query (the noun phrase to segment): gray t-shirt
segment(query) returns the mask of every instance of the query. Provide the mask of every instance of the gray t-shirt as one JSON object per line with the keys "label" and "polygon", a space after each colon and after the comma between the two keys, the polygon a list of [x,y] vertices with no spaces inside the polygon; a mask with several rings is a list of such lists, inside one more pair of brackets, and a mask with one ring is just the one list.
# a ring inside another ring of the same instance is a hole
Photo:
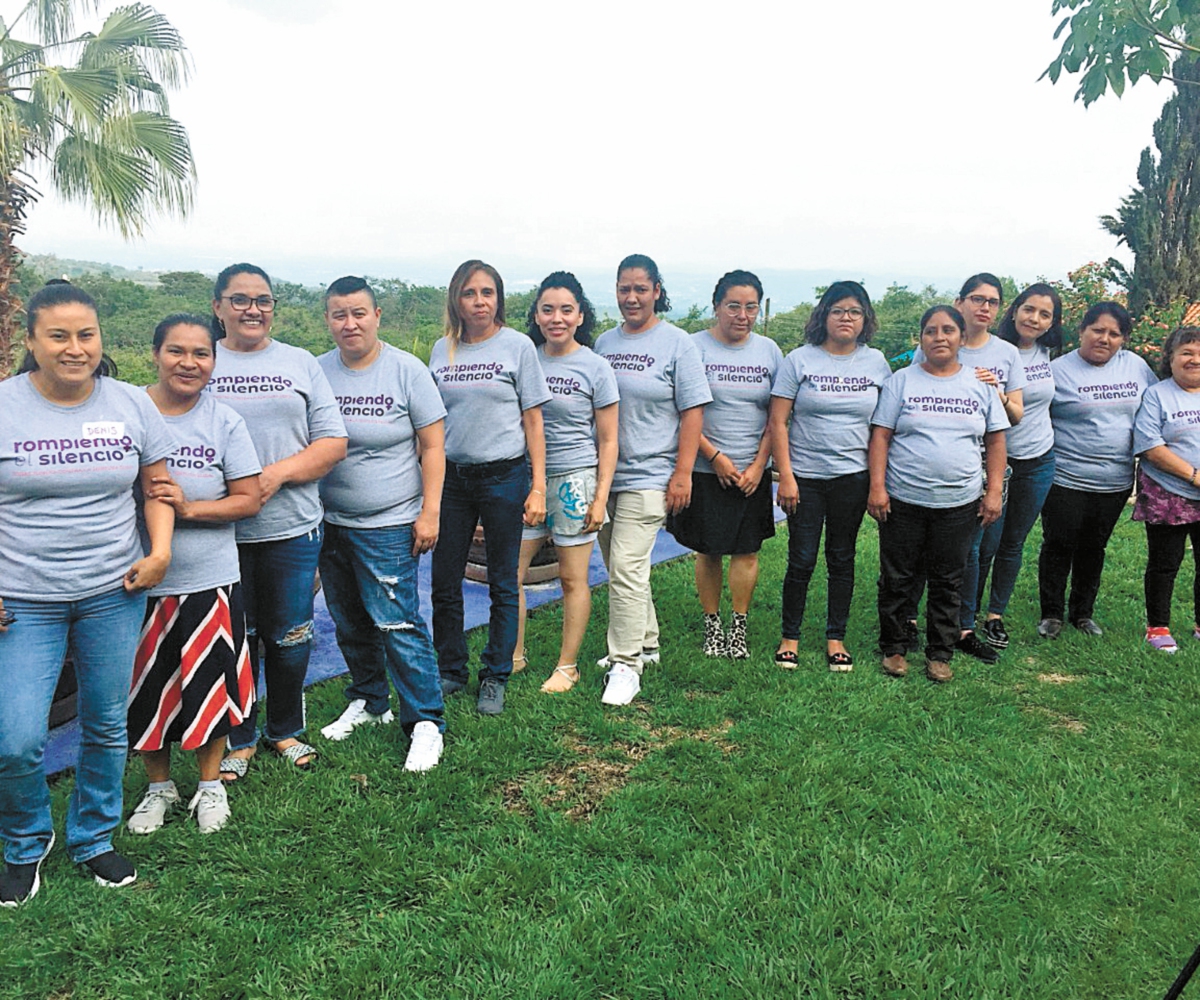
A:
{"label": "gray t-shirt", "polygon": [[1101,492],[1118,492],[1129,488],[1133,481],[1133,422],[1144,391],[1157,380],[1144,360],[1132,352],[1120,349],[1103,367],[1090,364],[1075,350],[1051,362],[1055,385],[1055,395],[1051,406],[1056,464],[1055,484],[1072,489]]}
{"label": "gray t-shirt", "polygon": [[[752,333],[743,344],[735,347],[724,343],[707,330],[692,334],[692,340],[701,355],[712,399],[704,411],[703,435],[730,459],[739,470],[745,469],[755,458],[766,427],[769,411],[772,381],[784,359],[779,347],[769,338]],[[697,472],[712,473],[712,465],[700,454],[695,467]]]}
{"label": "gray t-shirt", "polygon": [[[259,475],[261,467],[243,418],[229,407],[208,395],[202,396],[188,413],[176,416],[164,415],[164,420],[179,445],[167,459],[168,470],[188,501],[211,501],[228,496],[227,482]],[[161,584],[148,592],[153,597],[193,594],[232,584],[241,579],[236,544],[236,523],[205,523],[176,520],[172,544],[172,560],[167,574]],[[139,517],[144,546],[150,547],[143,518]]]}
{"label": "gray t-shirt", "polygon": [[[982,346],[974,348],[961,347],[958,352],[958,361],[965,367],[972,369],[979,368],[985,369],[995,374],[1003,392],[1024,390],[1026,382],[1025,370],[1018,349],[1012,344],[996,336],[989,334],[988,339]],[[912,365],[917,365],[926,360],[923,350],[918,346],[914,352]]]}
{"label": "gray t-shirt", "polygon": [[[264,467],[295,455],[320,438],[346,438],[346,431],[330,386],[315,358],[305,350],[273,340],[263,350],[236,353],[218,341],[216,371],[205,390],[243,416],[259,458]],[[283,486],[264,506],[260,514],[236,523],[236,536],[239,543],[282,540],[305,534],[318,527],[323,517],[317,481]]]}
{"label": "gray t-shirt", "polygon": [[594,423],[594,411],[619,402],[619,394],[615,375],[609,363],[589,348],[582,346],[563,357],[545,354],[544,345],[539,347],[537,353],[551,396],[543,411],[546,445],[546,469],[550,474],[597,466],[598,454]]}
{"label": "gray t-shirt", "polygon": [[678,450],[679,414],[686,409],[708,404],[712,399],[700,354],[686,332],[662,320],[648,330],[630,336],[619,326],[603,333],[597,341],[596,352],[607,358],[615,373],[621,396],[619,423],[619,456],[612,491],[665,490],[673,472]]}
{"label": "gray t-shirt", "polygon": [[1050,405],[1054,396],[1054,381],[1048,348],[1036,345],[1028,350],[1018,351],[1023,366],[1026,380],[1023,395],[1023,416],[1019,424],[1009,430],[1006,437],[1008,457],[1021,460],[1037,458],[1051,449],[1054,443],[1054,431],[1050,416]]}
{"label": "gray t-shirt", "polygon": [[[1180,387],[1171,377],[1148,388],[1143,395],[1134,423],[1133,452],[1139,455],[1153,448],[1164,445],[1175,455],[1196,468],[1200,466],[1200,393],[1190,393]],[[1143,473],[1171,493],[1200,501],[1200,485],[1193,486],[1186,480],[1162,471],[1144,459],[1141,464]]]}
{"label": "gray t-shirt", "polygon": [[107,377],[97,378],[88,400],[76,406],[59,406],[45,399],[31,383],[29,375],[16,375],[0,383],[0,597],[54,602],[80,600],[120,588],[124,574],[144,554],[138,533],[133,488],[142,467],[166,458],[177,446],[161,415],[144,391]]}
{"label": "gray t-shirt", "polygon": [[953,376],[942,377],[931,375],[917,364],[900,370],[884,383],[871,424],[892,429],[886,477],[886,489],[891,497],[926,508],[948,508],[961,506],[979,498],[983,490],[983,471],[979,457],[986,433],[1008,429],[1009,423],[996,390],[978,380],[971,366],[965,365]]}
{"label": "gray t-shirt", "polygon": [[524,411],[547,403],[550,398],[534,345],[528,337],[510,328],[504,327],[487,339],[477,343],[458,343],[450,363],[449,343],[443,336],[432,348],[429,366],[446,408],[446,453],[449,460],[458,464],[482,464],[519,458],[527,452],[522,416]]}
{"label": "gray t-shirt", "polygon": [[409,353],[381,342],[381,352],[367,369],[356,370],[345,367],[336,348],[317,359],[335,394],[349,437],[348,456],[319,482],[327,522],[350,528],[390,527],[414,522],[422,509],[423,485],[417,454],[417,431],[444,418],[446,409],[430,374],[422,362]]}
{"label": "gray t-shirt", "polygon": [[789,454],[795,476],[810,479],[829,479],[866,471],[870,421],[878,402],[880,389],[892,374],[883,353],[861,344],[851,355],[833,355],[817,345],[807,344],[789,353],[776,376],[771,395],[793,401],[789,430]]}

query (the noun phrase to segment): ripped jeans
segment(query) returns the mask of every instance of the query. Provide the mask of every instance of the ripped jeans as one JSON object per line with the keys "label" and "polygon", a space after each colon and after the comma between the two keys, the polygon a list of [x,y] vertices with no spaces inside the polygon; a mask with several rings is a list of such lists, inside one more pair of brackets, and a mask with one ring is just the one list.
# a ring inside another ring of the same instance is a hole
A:
{"label": "ripped jeans", "polygon": [[[277,541],[238,544],[239,560],[254,683],[258,687],[259,663],[257,640],[262,639],[266,681],[266,715],[265,738],[272,743],[301,735],[305,729],[304,686],[313,640],[313,613],[314,581],[323,534],[321,525],[305,534]],[[243,723],[231,730],[228,740],[231,751],[253,746],[257,737],[257,700]]]}
{"label": "ripped jeans", "polygon": [[336,628],[337,641],[353,681],[344,691],[347,701],[365,700],[367,711],[380,716],[389,709],[388,676],[397,690],[401,725],[407,734],[418,721],[433,721],[444,732],[443,703],[437,662],[428,629],[420,613],[417,585],[418,558],[412,555],[413,533],[411,524],[374,528],[349,528],[327,522],[320,558],[320,570],[326,601]]}

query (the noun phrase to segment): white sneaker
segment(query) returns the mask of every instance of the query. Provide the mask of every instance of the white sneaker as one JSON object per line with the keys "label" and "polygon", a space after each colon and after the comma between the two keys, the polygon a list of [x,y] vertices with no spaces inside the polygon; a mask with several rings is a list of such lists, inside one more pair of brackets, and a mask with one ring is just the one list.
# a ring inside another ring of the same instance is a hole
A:
{"label": "white sneaker", "polygon": [[200,788],[189,802],[189,812],[196,817],[201,834],[216,833],[225,826],[231,815],[226,790],[224,786],[216,788]]}
{"label": "white sneaker", "polygon": [[628,705],[640,691],[640,677],[634,670],[623,664],[618,663],[612,667],[606,676],[604,689],[601,700],[602,704],[613,706]]}
{"label": "white sneaker", "polygon": [[394,714],[390,709],[380,716],[367,711],[364,698],[351,701],[340,717],[330,724],[321,729],[321,735],[329,740],[338,741],[346,739],[355,728],[364,725],[385,725],[394,721]]}
{"label": "white sneaker", "polygon": [[411,736],[411,744],[403,769],[412,772],[423,772],[434,768],[438,763],[443,750],[444,742],[442,734],[438,729],[436,723],[427,720],[419,722],[414,726]]}
{"label": "white sneaker", "polygon": [[[660,651],[657,647],[653,649],[643,649],[640,654],[640,658],[643,665],[648,665],[660,663],[661,657]],[[607,670],[610,665],[610,657],[606,655],[597,661],[597,666]]]}
{"label": "white sneaker", "polygon": [[166,814],[172,808],[180,803],[181,799],[173,780],[167,788],[159,790],[148,790],[126,823],[129,832],[136,834],[151,834],[163,826]]}

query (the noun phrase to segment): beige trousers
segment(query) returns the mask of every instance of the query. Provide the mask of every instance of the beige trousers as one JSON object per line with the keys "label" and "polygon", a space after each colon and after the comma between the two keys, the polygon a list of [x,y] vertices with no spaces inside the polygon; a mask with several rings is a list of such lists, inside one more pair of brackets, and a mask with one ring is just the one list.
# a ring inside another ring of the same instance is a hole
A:
{"label": "beige trousers", "polygon": [[641,674],[643,665],[640,656],[642,649],[658,649],[659,629],[650,586],[651,554],[659,530],[665,522],[665,492],[656,490],[630,490],[610,495],[607,508],[609,520],[599,531],[600,548],[610,578],[607,644],[610,663],[622,663]]}

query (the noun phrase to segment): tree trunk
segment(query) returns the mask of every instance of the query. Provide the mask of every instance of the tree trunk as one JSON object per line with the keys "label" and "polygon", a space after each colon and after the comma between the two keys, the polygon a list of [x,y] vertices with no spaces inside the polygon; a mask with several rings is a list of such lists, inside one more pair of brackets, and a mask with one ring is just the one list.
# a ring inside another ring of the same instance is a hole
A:
{"label": "tree trunk", "polygon": [[22,257],[16,246],[16,239],[25,233],[25,218],[29,205],[36,197],[36,192],[17,175],[12,174],[0,182],[0,379],[6,378],[13,373],[15,361],[15,345],[20,339],[19,321],[22,305],[13,288],[15,271]]}

